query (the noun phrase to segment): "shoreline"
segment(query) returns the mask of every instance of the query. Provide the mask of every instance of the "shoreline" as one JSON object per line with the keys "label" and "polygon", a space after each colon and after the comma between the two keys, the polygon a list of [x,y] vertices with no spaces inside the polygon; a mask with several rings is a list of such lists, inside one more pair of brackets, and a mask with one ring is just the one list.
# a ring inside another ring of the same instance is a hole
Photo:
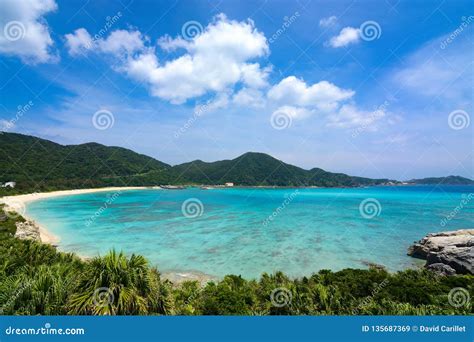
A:
{"label": "shoreline", "polygon": [[[44,226],[40,224],[26,214],[26,204],[35,201],[50,198],[93,193],[134,190],[167,190],[158,186],[134,186],[132,187],[111,187],[67,190],[61,190],[48,192],[24,194],[0,197],[0,203],[5,205],[5,211],[10,212],[15,212],[21,216],[30,223],[30,226],[34,226],[39,235],[39,239],[41,243],[49,244],[57,247],[60,241],[60,237],[53,234]],[[201,284],[210,281],[220,279],[218,277],[196,271],[181,271],[173,270],[162,274],[163,278],[178,284],[184,281],[191,280],[197,281]],[[257,189],[262,188],[268,188],[263,186],[237,186],[233,187],[226,187],[222,189],[251,188]],[[90,256],[85,256],[81,255],[77,252],[73,252],[79,257],[84,260],[90,259]],[[274,189],[291,188],[298,188],[296,187],[270,187]],[[319,188],[317,187],[303,187],[306,188]],[[370,267],[371,262],[366,264]],[[318,189],[326,189],[321,187]]]}
{"label": "shoreline", "polygon": [[[48,244],[55,245],[59,243],[60,237],[53,234],[44,226],[40,224],[32,218],[27,215],[26,210],[26,204],[34,201],[56,197],[113,191],[142,190],[150,189],[159,190],[168,190],[160,186],[142,186],[120,187],[113,187],[79,189],[59,190],[47,192],[22,194],[0,197],[0,204],[4,204],[6,211],[14,212],[20,215],[28,221],[30,221],[37,226],[40,236],[41,242]],[[287,186],[245,186],[245,185],[229,187],[219,187],[210,185],[211,189],[207,189],[205,190],[226,189],[306,189],[304,188],[311,189],[354,188],[352,187],[329,187],[307,186],[303,187]],[[204,187],[206,185],[185,185],[185,187],[200,188]]]}
{"label": "shoreline", "polygon": [[[60,237],[53,234],[35,220],[28,216],[25,211],[27,202],[28,203],[38,200],[57,197],[93,193],[113,191],[142,190],[150,189],[157,190],[164,190],[160,187],[155,187],[138,186],[134,187],[117,187],[95,188],[85,189],[61,190],[49,192],[24,194],[0,197],[0,203],[5,205],[4,210],[17,213],[27,221],[31,222],[37,229],[40,236],[40,243],[49,244],[56,247],[60,240]],[[197,281],[201,286],[209,281],[218,280],[218,277],[196,271],[169,271],[162,274],[163,279],[168,280],[177,286],[184,281]],[[91,259],[93,257],[82,255],[77,252],[72,252],[77,256],[84,261]]]}
{"label": "shoreline", "polygon": [[0,204],[5,204],[5,211],[14,212],[22,216],[25,220],[33,222],[38,228],[41,242],[46,244],[55,245],[60,241],[60,238],[47,230],[47,228],[37,222],[26,214],[26,204],[38,200],[56,197],[84,194],[101,192],[116,191],[138,190],[149,189],[161,189],[157,187],[140,187],[117,187],[95,188],[85,189],[63,190],[48,192],[24,194],[0,197]]}
{"label": "shoreline", "polygon": [[37,200],[55,197],[74,195],[91,193],[112,191],[125,190],[132,190],[155,189],[162,189],[158,187],[135,186],[133,187],[112,187],[96,188],[82,189],[60,190],[48,192],[36,193],[23,194],[8,196],[0,197],[0,202],[4,203],[13,201],[18,202],[26,203],[31,202]]}

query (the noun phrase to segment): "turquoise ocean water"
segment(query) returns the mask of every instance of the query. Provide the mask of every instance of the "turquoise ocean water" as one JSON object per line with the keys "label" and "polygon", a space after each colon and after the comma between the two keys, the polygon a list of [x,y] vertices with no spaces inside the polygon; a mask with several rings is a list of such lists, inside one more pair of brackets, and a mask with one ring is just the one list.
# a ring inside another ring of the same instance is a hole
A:
{"label": "turquoise ocean water", "polygon": [[420,261],[406,255],[407,246],[430,232],[474,227],[474,186],[407,186],[403,187],[379,187],[344,189],[223,189],[203,190],[196,188],[181,190],[130,190],[119,193],[105,192],[52,198],[28,203],[27,214],[60,238],[59,250],[75,252],[84,256],[94,256],[105,253],[112,248],[126,252],[142,254],[162,272],[199,272],[219,277],[231,273],[254,279],[264,272],[283,271],[292,277],[308,275],[321,269],[339,270],[346,267],[363,268],[370,262],[384,265],[390,270],[399,270],[420,265]]}

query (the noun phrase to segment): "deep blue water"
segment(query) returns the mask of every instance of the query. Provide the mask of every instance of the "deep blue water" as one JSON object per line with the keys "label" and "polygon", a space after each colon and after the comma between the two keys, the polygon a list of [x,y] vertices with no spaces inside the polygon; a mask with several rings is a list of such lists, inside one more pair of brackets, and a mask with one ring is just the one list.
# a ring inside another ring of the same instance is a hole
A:
{"label": "deep blue water", "polygon": [[[385,265],[390,270],[399,270],[420,265],[420,261],[406,256],[407,246],[430,232],[474,227],[474,186],[406,186],[402,187],[380,187],[345,189],[225,189],[203,190],[196,188],[181,190],[130,190],[119,193],[105,192],[53,198],[32,202],[27,206],[27,214],[61,238],[58,248],[88,257],[106,253],[111,248],[144,255],[163,272],[200,272],[219,277],[229,273],[240,274],[247,278],[257,277],[264,272],[283,271],[291,276],[307,275],[325,268],[336,270],[348,267],[363,268],[369,262]],[[182,204],[190,198],[189,213],[183,215]],[[201,216],[191,217],[193,208]]]}

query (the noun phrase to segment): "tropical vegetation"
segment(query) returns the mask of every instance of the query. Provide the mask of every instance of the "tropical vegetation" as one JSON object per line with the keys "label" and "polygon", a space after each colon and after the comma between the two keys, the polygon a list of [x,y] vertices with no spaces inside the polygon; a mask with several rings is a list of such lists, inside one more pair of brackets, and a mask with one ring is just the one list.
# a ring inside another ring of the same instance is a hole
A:
{"label": "tropical vegetation", "polygon": [[201,284],[193,280],[176,285],[162,278],[158,270],[150,265],[144,257],[112,251],[106,255],[88,260],[82,260],[73,254],[59,252],[52,246],[29,240],[21,240],[14,237],[16,222],[23,221],[23,217],[1,214],[0,219],[0,315],[66,315],[70,314],[89,315],[355,315],[473,315],[472,301],[467,300],[459,305],[449,300],[448,295],[453,289],[462,288],[470,298],[474,298],[474,275],[439,276],[426,270],[410,270],[394,273],[375,267],[367,269],[346,269],[336,272],[323,270],[307,277],[292,279],[280,272],[273,274],[264,274],[257,280],[247,280],[238,275],[229,275],[220,280]]}
{"label": "tropical vegetation", "polygon": [[0,196],[21,193],[41,192],[54,190],[114,186],[151,186],[163,184],[223,184],[227,182],[248,186],[327,186],[325,187],[373,185],[386,183],[389,179],[374,179],[355,177],[340,173],[333,173],[317,168],[306,170],[283,162],[263,153],[246,153],[234,159],[212,162],[195,161],[179,165],[172,166],[145,155],[139,154],[125,148],[105,146],[97,143],[89,143],[77,145],[62,145],[46,140],[31,136],[13,133],[0,132],[0,183],[14,181],[18,184],[14,189],[0,188]]}
{"label": "tropical vegetation", "polygon": [[450,175],[452,176],[442,177],[431,177],[419,179],[414,179],[409,181],[410,184],[433,185],[474,185],[474,180],[459,176],[454,176]]}

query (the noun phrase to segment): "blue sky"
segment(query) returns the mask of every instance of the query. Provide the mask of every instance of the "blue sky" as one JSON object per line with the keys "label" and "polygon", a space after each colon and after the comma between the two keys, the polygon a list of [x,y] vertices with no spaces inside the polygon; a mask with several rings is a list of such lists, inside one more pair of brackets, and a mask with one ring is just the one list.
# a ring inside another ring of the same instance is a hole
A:
{"label": "blue sky", "polygon": [[172,164],[198,159],[209,161],[233,158],[247,151],[265,152],[285,161],[306,168],[317,167],[353,175],[402,179],[455,174],[473,178],[473,100],[474,14],[469,1],[130,1],[0,0],[0,126],[2,130],[35,135],[64,144],[74,144],[92,141],[129,148]]}

